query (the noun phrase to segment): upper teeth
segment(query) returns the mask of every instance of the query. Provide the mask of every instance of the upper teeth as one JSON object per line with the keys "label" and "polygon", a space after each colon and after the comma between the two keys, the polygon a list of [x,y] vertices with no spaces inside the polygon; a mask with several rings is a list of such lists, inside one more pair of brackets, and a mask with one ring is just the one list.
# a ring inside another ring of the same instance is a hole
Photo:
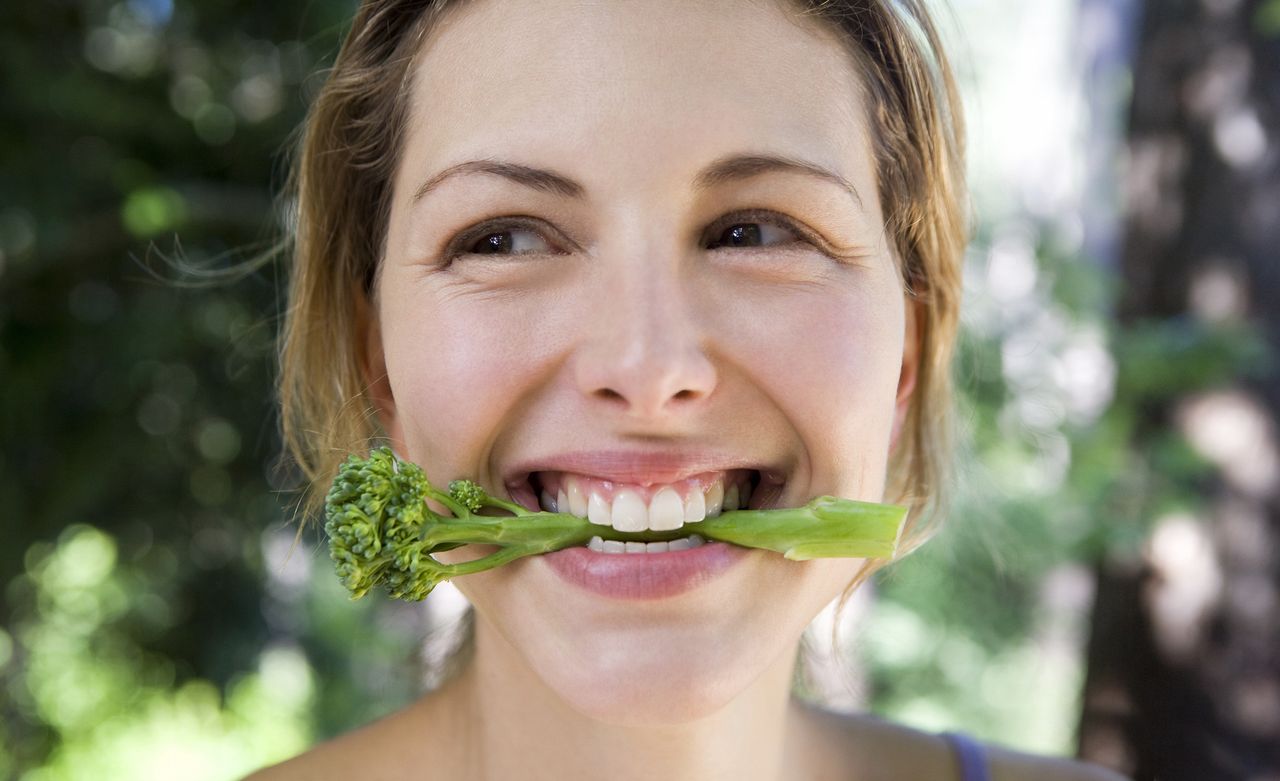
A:
{"label": "upper teeth", "polygon": [[544,510],[568,513],[586,518],[592,523],[627,532],[677,530],[687,523],[694,523],[730,510],[746,507],[751,497],[750,483],[744,470],[710,473],[670,484],[644,486],[619,484],[586,476],[561,473],[543,473],[540,501]]}

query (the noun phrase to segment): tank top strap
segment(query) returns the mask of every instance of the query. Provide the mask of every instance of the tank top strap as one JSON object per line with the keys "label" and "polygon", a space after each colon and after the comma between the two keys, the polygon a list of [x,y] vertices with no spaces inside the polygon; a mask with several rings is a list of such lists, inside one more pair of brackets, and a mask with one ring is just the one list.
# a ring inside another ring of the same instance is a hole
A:
{"label": "tank top strap", "polygon": [[956,757],[961,770],[960,781],[991,781],[989,770],[984,750],[981,744],[974,739],[965,734],[956,732],[948,732],[941,735],[950,745]]}

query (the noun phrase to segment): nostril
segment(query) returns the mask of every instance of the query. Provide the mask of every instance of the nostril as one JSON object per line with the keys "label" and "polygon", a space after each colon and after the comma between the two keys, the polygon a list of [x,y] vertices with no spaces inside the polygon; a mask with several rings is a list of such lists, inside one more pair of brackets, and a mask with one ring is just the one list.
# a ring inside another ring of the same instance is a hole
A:
{"label": "nostril", "polygon": [[622,394],[610,388],[603,388],[596,391],[597,395],[606,400],[613,401],[623,401],[624,399]]}

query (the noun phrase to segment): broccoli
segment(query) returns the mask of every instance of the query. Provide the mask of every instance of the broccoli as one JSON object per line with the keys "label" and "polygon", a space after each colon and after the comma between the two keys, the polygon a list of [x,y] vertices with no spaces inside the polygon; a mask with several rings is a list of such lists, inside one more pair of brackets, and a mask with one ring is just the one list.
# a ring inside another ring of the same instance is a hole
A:
{"label": "broccoli", "polygon": [[[603,528],[571,514],[536,511],[493,497],[472,480],[453,480],[447,493],[432,486],[419,466],[396,457],[388,447],[375,449],[367,459],[352,455],[344,462],[325,499],[326,531],[337,573],[354,600],[381,583],[393,597],[413,601],[422,600],[439,582],[496,567],[521,557],[585,544]],[[820,496],[800,508],[728,511],[697,523],[696,532],[709,539],[780,552],[788,559],[801,560],[822,557],[893,557],[905,508]],[[474,543],[499,545],[499,551],[470,562],[445,565],[431,554]],[[670,540],[689,533],[689,529],[666,532],[608,532],[609,539],[648,541]],[[437,514],[425,503],[429,498],[444,506],[453,517]],[[502,511],[507,515],[484,515],[485,509]]]}

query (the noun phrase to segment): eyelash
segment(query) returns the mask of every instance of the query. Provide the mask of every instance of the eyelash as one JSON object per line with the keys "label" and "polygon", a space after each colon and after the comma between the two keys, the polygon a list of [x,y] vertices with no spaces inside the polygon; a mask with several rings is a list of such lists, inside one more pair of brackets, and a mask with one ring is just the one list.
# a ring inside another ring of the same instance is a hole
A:
{"label": "eyelash", "polygon": [[[801,244],[820,247],[822,242],[813,232],[792,219],[774,211],[757,209],[731,213],[715,221],[707,230],[707,236],[717,237],[729,228],[744,224],[761,223],[789,231],[797,237],[796,241],[758,247],[717,247],[713,249],[766,250],[775,250]],[[490,235],[516,230],[527,230],[537,234],[548,243],[553,243],[540,227],[543,221],[521,215],[490,220],[465,231],[449,243],[444,254],[444,260],[451,261],[462,256],[495,254],[498,258],[505,256],[497,253],[477,253],[469,250],[476,242]],[[526,252],[504,255],[507,257],[538,253]]]}

